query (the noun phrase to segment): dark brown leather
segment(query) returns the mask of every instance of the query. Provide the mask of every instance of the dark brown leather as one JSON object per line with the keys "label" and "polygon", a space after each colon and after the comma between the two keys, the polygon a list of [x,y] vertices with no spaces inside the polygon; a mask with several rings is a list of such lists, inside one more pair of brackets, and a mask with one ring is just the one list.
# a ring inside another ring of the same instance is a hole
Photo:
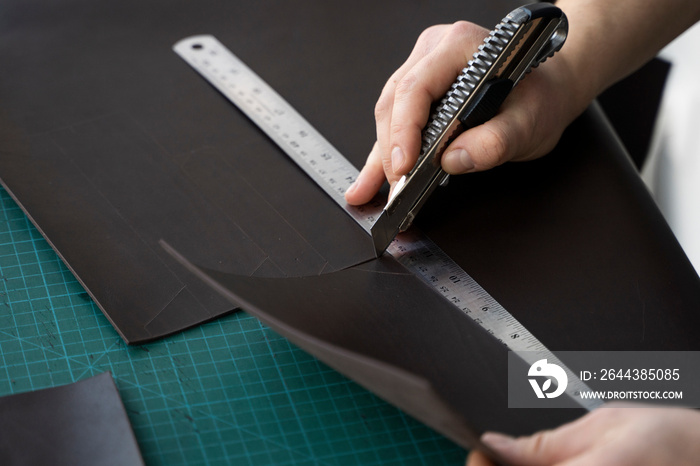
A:
{"label": "dark brown leather", "polygon": [[[555,152],[536,162],[508,165],[487,173],[457,177],[425,207],[418,225],[551,351],[696,350],[700,347],[694,331],[700,323],[700,281],[657,210],[599,109],[594,106],[569,129]],[[411,274],[389,256],[337,272],[310,277],[281,279],[238,276],[199,268],[165,244],[174,256],[218,291],[312,354],[466,447],[479,446],[477,436],[488,429],[519,435],[555,427],[584,413],[582,409],[508,409],[507,348],[422,281]]]}
{"label": "dark brown leather", "polygon": [[[236,305],[241,302],[298,343],[463,444],[470,442],[471,433],[494,427],[516,433],[554,424],[579,412],[515,413],[504,409],[500,392],[488,401],[459,394],[479,394],[484,387],[503,391],[503,375],[476,371],[468,382],[462,371],[503,364],[505,349],[439,300],[429,288],[402,273],[374,273],[373,267],[394,269],[390,258],[353,268],[373,255],[369,238],[268,139],[169,49],[179,38],[200,33],[212,33],[276,89],[354,163],[361,166],[374,140],[373,106],[385,81],[407,56],[420,31],[434,23],[468,19],[491,27],[516,5],[507,1],[418,3],[412,2],[198,2],[65,0],[61,2],[7,0],[3,3],[0,82],[0,177],[128,342],[144,342],[227,313],[233,305],[172,258],[157,242],[161,239],[226,285],[242,282],[226,292]],[[533,163],[510,164],[487,173],[454,178],[423,210],[416,224],[552,350],[615,349],[696,349],[700,282],[601,114],[594,109],[571,127],[554,153]],[[400,320],[377,330],[366,323],[383,319],[388,309]],[[391,386],[398,379],[413,387],[406,397]],[[434,355],[435,368],[420,359],[422,350]],[[341,322],[346,333],[340,342],[333,331]],[[431,311],[450,320],[430,323]],[[338,316],[350,302],[360,310]],[[391,338],[395,353],[387,350],[384,338]],[[419,392],[432,401],[421,408]]]}
{"label": "dark brown leather", "polygon": [[371,241],[341,210],[324,196],[273,143],[170,50],[180,38],[199,33],[212,33],[281,93],[346,156],[360,165],[374,142],[373,105],[384,82],[410,51],[419,32],[430,24],[464,18],[494,25],[512,6],[509,2],[413,4],[398,1],[345,4],[321,2],[187,2],[119,0],[95,3],[87,0],[67,0],[60,2],[7,0],[3,5],[0,78],[0,179],[76,275],[127,342],[138,343],[166,335],[229,312],[232,306],[173,263],[156,244],[161,237],[198,263],[220,271],[267,276],[301,276],[341,269],[373,257]]}
{"label": "dark brown leather", "polygon": [[144,463],[119,394],[109,372],[104,373],[72,384],[19,394],[0,397],[0,463],[4,465],[23,466],[79,466],[102,466],[143,465]]}

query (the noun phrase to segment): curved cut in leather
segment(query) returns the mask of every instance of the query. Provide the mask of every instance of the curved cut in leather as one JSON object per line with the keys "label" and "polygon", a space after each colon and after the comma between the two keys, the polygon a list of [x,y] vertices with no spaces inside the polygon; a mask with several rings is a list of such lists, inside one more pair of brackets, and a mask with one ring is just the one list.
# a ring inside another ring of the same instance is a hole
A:
{"label": "curved cut in leather", "polygon": [[[457,178],[427,204],[417,225],[551,351],[699,350],[695,330],[700,323],[700,280],[678,245],[599,109],[595,105],[568,130],[555,152],[535,163],[513,164],[475,176]],[[194,266],[185,257],[169,250],[209,285],[311,353],[464,446],[475,445],[473,436],[487,430],[499,430],[517,435],[551,427],[581,415],[582,409],[507,409],[507,349],[428,286],[388,256],[325,275],[282,279],[236,276]],[[406,379],[412,395],[399,396],[392,387]],[[400,375],[374,379],[370,374],[383,371]]]}
{"label": "curved cut in leather", "polygon": [[[479,435],[487,430],[521,434],[554,427],[582,415],[585,411],[581,408],[540,410],[535,417],[532,410],[508,409],[507,348],[439,294],[388,256],[344,270],[316,276],[280,279],[239,276],[198,268],[166,244],[164,248],[186,267],[232,302],[237,304],[316,357],[465,447],[483,446],[478,443]],[[523,374],[528,371],[523,362]]]}
{"label": "curved cut in leather", "polygon": [[[260,131],[171,50],[174,42],[197,33],[212,33],[283,96],[356,166],[362,165],[376,137],[372,111],[380,88],[408,55],[420,31],[432,24],[453,22],[457,17],[492,26],[518,3],[509,1],[379,2],[361,0],[352,7],[336,2],[185,2],[121,0],[4,1],[0,18],[0,56],[7,65],[0,74],[0,179],[128,343],[137,343],[167,335],[231,311],[233,305],[174,261],[157,243],[162,238],[197,265],[221,272],[260,277],[310,276],[344,269],[373,257],[371,239],[331,201]],[[699,280],[602,116],[593,110],[573,125],[553,154],[532,163],[510,164],[488,172],[453,178],[447,188],[438,190],[418,217],[415,224],[551,349],[697,349]]]}

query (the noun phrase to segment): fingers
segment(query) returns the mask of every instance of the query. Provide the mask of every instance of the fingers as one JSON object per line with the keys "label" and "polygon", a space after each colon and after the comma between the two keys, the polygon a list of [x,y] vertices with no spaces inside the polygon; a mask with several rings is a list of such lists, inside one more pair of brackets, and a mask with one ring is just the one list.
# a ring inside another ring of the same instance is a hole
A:
{"label": "fingers", "polygon": [[[452,25],[442,25],[429,28],[421,36],[408,59],[386,84],[375,108],[377,141],[360,176],[345,198],[351,204],[368,202],[379,189],[384,179],[392,186],[415,165],[420,152],[422,130],[427,123],[431,105],[445,94],[488,31],[471,23],[459,22]],[[571,64],[562,53],[547,61],[546,66],[535,69],[506,99],[496,116],[482,125],[469,129],[453,141],[444,153],[441,163],[444,170],[452,175],[489,169],[510,160],[528,160],[544,155],[553,149],[567,125],[586,108],[590,99],[585,93],[575,91],[576,76],[572,71]]]}
{"label": "fingers", "polygon": [[496,452],[510,464],[522,466],[534,466],[559,464],[564,465],[579,464],[580,458],[588,458],[605,443],[615,430],[626,423],[631,412],[632,408],[616,408],[612,407],[597,410],[572,422],[553,430],[539,432],[531,436],[515,438],[498,433],[488,432],[482,435],[481,441]]}
{"label": "fingers", "polygon": [[420,152],[421,132],[428,119],[431,105],[445,94],[456,77],[472,56],[488,31],[471,23],[459,22],[452,25],[440,25],[429,28],[421,35],[408,59],[391,77],[386,84],[375,107],[375,115],[377,130],[377,143],[370,154],[366,167],[346,195],[346,200],[351,204],[366,202],[374,195],[381,185],[377,183],[381,166],[383,176],[392,185],[414,166]]}
{"label": "fingers", "polygon": [[499,165],[513,158],[517,146],[517,142],[521,140],[518,136],[520,129],[508,116],[499,115],[490,121],[484,124],[471,129],[460,135],[446,150],[442,158],[442,167],[448,174],[461,174],[476,171],[483,171]]}
{"label": "fingers", "polygon": [[556,464],[579,455],[595,443],[600,430],[590,427],[601,427],[593,425],[595,420],[589,415],[553,430],[541,431],[531,436],[515,438],[498,433],[488,432],[482,435],[481,439],[483,443],[492,449],[508,462],[517,465],[527,466]]}
{"label": "fingers", "polygon": [[391,114],[384,110],[389,106],[380,101],[377,115],[377,135],[384,159],[391,159],[384,162],[384,167],[391,166],[391,172],[386,175],[390,183],[406,173],[414,166],[420,152],[421,132],[427,123],[432,103],[443,97],[461,70],[465,67],[471,56],[488,32],[484,29],[467,22],[459,22],[443,29],[444,33],[436,47],[416,63],[396,84],[391,95],[387,96],[391,101]]}
{"label": "fingers", "polygon": [[[369,202],[378,191],[386,178],[388,173],[393,174],[389,157],[382,157],[379,142],[385,140],[378,137],[370,153],[366,162],[357,179],[345,194],[346,201],[352,205],[359,205]],[[409,70],[424,56],[430,53],[440,40],[445,25],[435,25],[423,31],[407,60],[398,70],[394,72],[385,85],[375,107],[375,117],[377,121],[384,120],[384,115],[390,115],[393,108],[393,96],[396,85]],[[377,132],[379,134],[379,124]]]}
{"label": "fingers", "polygon": [[475,450],[469,452],[467,459],[466,466],[495,466],[482,452]]}
{"label": "fingers", "polygon": [[566,89],[559,83],[555,84],[559,78],[558,63],[552,59],[547,68],[538,68],[525,78],[507,97],[497,115],[483,124],[467,130],[452,142],[442,157],[442,167],[447,173],[456,174],[487,170],[511,160],[528,160],[544,155],[553,149],[566,126],[579,113],[579,109],[570,109],[567,102]]}
{"label": "fingers", "polygon": [[431,105],[445,94],[461,70],[467,63],[479,44],[488,33],[487,30],[467,22],[459,22],[444,28],[440,40],[433,50],[418,61],[396,84],[391,95],[387,96],[392,100],[392,113],[377,112],[377,135],[382,151],[382,156],[390,159],[391,172],[386,175],[390,183],[406,173],[414,166],[420,151],[421,132],[428,120]]}
{"label": "fingers", "polygon": [[378,191],[385,180],[384,170],[377,143],[375,143],[365,164],[358,177],[345,194],[346,201],[352,205],[360,205],[368,203]]}
{"label": "fingers", "polygon": [[510,464],[525,466],[546,465],[550,465],[555,464],[569,457],[574,453],[569,451],[566,445],[562,445],[557,442],[555,431],[543,431],[528,437],[515,438],[501,434],[488,432],[483,435],[481,439],[483,443],[495,451]]}

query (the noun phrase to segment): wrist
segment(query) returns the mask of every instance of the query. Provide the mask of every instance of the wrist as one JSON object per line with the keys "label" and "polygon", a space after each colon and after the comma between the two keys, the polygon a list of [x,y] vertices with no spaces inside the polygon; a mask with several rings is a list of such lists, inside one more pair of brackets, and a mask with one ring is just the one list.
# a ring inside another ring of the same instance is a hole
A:
{"label": "wrist", "polygon": [[576,87],[578,93],[592,99],[613,84],[637,69],[656,55],[662,47],[700,19],[700,0],[666,0],[662,2],[655,0],[559,0],[556,5],[565,12],[569,21],[569,35],[560,55],[566,60],[577,82]]}

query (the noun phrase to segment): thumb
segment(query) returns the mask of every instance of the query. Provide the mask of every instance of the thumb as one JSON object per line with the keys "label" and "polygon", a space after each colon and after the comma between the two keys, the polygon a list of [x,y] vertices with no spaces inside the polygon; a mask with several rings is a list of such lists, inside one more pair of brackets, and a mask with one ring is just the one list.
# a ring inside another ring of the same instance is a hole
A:
{"label": "thumb", "polygon": [[542,431],[528,437],[523,437],[515,438],[503,434],[491,432],[487,432],[482,435],[481,440],[484,444],[498,454],[499,457],[508,464],[522,466],[549,465],[554,464],[567,458],[571,453],[559,442],[555,441],[554,437],[555,435],[554,431]]}

